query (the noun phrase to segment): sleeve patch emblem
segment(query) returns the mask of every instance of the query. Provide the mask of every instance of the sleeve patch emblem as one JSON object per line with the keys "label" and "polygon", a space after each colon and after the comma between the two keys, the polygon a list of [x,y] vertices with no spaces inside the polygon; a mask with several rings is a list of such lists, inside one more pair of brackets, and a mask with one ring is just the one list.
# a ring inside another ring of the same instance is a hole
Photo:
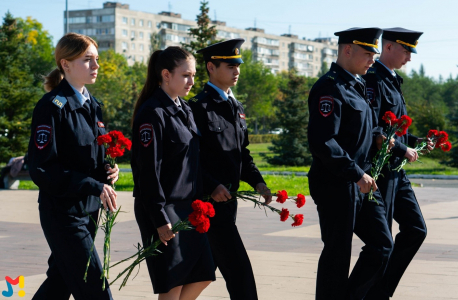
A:
{"label": "sleeve patch emblem", "polygon": [[36,127],[34,139],[36,147],[40,150],[44,149],[49,143],[51,139],[52,135],[52,127],[47,125],[40,125]]}
{"label": "sleeve patch emblem", "polygon": [[328,117],[333,111],[334,107],[334,101],[333,97],[329,96],[321,96],[319,102],[319,110],[320,114],[324,117]]}
{"label": "sleeve patch emblem", "polygon": [[105,126],[103,122],[98,121],[97,123],[98,127],[103,128],[105,128]]}
{"label": "sleeve patch emblem", "polygon": [[151,143],[153,135],[153,131],[152,124],[144,123],[146,124],[142,124],[139,128],[139,135],[141,144],[145,147],[148,147]]}
{"label": "sleeve patch emblem", "polygon": [[239,113],[240,119],[246,119],[246,118],[245,114],[243,114]]}
{"label": "sleeve patch emblem", "polygon": [[368,88],[366,89],[367,97],[368,101],[372,104],[375,99],[375,92],[373,88]]}

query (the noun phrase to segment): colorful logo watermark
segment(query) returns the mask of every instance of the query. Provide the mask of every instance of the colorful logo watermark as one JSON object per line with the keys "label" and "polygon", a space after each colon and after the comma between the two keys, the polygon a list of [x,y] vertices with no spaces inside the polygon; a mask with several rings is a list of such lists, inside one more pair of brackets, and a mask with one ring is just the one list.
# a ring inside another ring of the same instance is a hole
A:
{"label": "colorful logo watermark", "polygon": [[[12,297],[13,295],[13,285],[19,285],[19,288],[22,289],[24,288],[24,276],[20,275],[22,276],[18,276],[14,281],[11,277],[7,276],[5,277],[7,288],[7,290],[6,291],[2,291],[2,295],[5,297]],[[26,293],[22,290],[19,290],[18,292],[18,296],[20,297],[24,297]]]}

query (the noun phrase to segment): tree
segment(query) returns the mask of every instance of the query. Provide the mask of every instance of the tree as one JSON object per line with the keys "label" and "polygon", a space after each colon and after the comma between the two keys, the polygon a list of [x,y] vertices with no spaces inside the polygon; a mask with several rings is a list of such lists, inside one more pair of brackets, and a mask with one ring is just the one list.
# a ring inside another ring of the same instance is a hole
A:
{"label": "tree", "polygon": [[159,50],[161,49],[162,45],[162,37],[158,32],[154,32],[151,34],[150,41],[150,47],[151,45],[150,53],[150,57],[154,51]]}
{"label": "tree", "polygon": [[329,70],[329,69],[328,65],[326,61],[323,61],[321,67],[321,68],[317,76],[319,78],[326,74]]}
{"label": "tree", "polygon": [[241,79],[234,88],[234,92],[238,99],[240,94],[244,98],[245,110],[250,119],[254,121],[254,133],[258,134],[258,123],[260,119],[264,121],[268,118],[274,115],[275,111],[273,103],[278,93],[277,80],[275,75],[270,72],[272,71],[261,62],[252,60],[252,52],[249,50],[242,50],[242,58],[244,62],[240,67],[240,73]]}
{"label": "tree", "polygon": [[196,59],[196,70],[195,83],[190,93],[189,98],[201,91],[204,85],[207,80],[207,75],[205,62],[202,54],[198,54],[195,52],[208,46],[210,42],[216,42],[215,38],[216,38],[217,31],[215,26],[210,26],[211,21],[208,12],[209,12],[208,1],[204,0],[200,2],[200,13],[196,19],[198,28],[191,28],[189,33],[191,40],[189,44],[182,43],[182,46],[189,51],[195,55]]}
{"label": "tree", "polygon": [[277,116],[281,127],[284,131],[280,134],[278,139],[273,141],[273,146],[268,148],[275,153],[273,157],[267,157],[263,154],[269,164],[278,165],[303,166],[311,163],[311,155],[308,149],[308,141],[307,137],[308,121],[309,117],[307,101],[309,92],[312,86],[315,82],[317,78],[308,78],[297,75],[296,71],[293,69],[286,74],[282,74],[283,78],[279,88],[281,94],[274,104],[278,110]]}
{"label": "tree", "polygon": [[0,28],[0,148],[0,162],[7,162],[11,157],[24,155],[27,150],[30,134],[31,119],[34,107],[39,99],[43,96],[44,92],[41,79],[39,75],[46,74],[52,69],[52,52],[53,48],[51,38],[47,32],[42,30],[41,24],[29,18],[25,21],[21,19],[16,19],[8,11]]}

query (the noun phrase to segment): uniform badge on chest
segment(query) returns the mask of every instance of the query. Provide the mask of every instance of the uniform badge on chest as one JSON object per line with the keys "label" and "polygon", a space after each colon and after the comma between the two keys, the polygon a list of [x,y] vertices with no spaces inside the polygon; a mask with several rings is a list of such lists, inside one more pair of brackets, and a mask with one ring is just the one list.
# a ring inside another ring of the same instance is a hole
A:
{"label": "uniform badge on chest", "polygon": [[372,104],[375,99],[375,92],[373,88],[367,88],[366,90],[367,96],[367,100]]}
{"label": "uniform badge on chest", "polygon": [[327,117],[332,113],[334,106],[334,101],[333,97],[329,96],[321,96],[319,102],[319,109],[320,113],[323,117]]}
{"label": "uniform badge on chest", "polygon": [[152,124],[144,123],[146,124],[142,124],[139,128],[139,136],[141,144],[145,147],[148,147],[150,144],[152,140],[153,134]]}
{"label": "uniform badge on chest", "polygon": [[246,118],[245,114],[240,114],[239,113],[240,119],[246,119]]}
{"label": "uniform badge on chest", "polygon": [[52,133],[52,127],[51,127],[47,125],[38,125],[36,129],[34,138],[36,147],[40,150],[44,149],[49,143],[51,139]]}

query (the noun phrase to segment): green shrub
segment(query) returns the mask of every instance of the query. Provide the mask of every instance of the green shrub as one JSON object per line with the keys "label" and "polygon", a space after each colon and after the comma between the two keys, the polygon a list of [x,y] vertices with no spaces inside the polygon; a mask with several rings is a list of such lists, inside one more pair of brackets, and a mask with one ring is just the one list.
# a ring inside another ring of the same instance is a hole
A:
{"label": "green shrub", "polygon": [[278,139],[278,135],[276,134],[253,134],[249,135],[249,140],[250,144],[265,143],[270,143],[274,140]]}

